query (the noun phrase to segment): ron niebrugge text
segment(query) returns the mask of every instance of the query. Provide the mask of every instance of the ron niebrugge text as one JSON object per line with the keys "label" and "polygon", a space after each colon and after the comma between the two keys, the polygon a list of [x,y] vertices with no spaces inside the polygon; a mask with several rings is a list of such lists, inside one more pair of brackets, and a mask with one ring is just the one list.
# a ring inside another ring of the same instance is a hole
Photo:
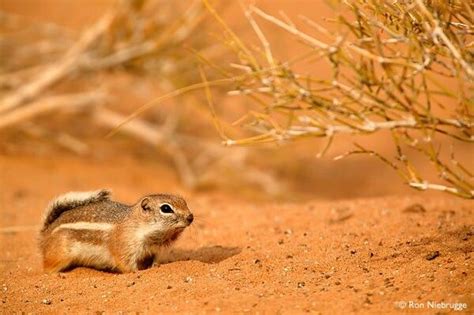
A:
{"label": "ron niebrugge text", "polygon": [[451,302],[443,302],[431,301],[423,302],[411,301],[399,301],[395,302],[395,306],[401,309],[449,309],[455,311],[462,311],[467,309],[468,307],[467,303]]}

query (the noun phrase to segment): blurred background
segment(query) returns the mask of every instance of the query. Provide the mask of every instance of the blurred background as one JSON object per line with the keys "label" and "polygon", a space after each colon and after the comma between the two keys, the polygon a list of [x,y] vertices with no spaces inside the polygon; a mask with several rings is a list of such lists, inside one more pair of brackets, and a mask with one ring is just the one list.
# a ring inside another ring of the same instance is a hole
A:
{"label": "blurred background", "polygon": [[[324,157],[318,159],[318,154],[326,145],[327,140],[314,138],[290,143],[237,147],[223,147],[203,88],[164,99],[159,98],[179,89],[202,82],[201,67],[209,81],[219,78],[209,61],[230,65],[237,59],[224,46],[221,35],[223,31],[199,1],[139,1],[92,0],[78,1],[56,0],[1,0],[0,5],[0,96],[4,105],[0,117],[1,191],[16,186],[14,194],[2,195],[3,205],[9,204],[11,197],[29,193],[46,185],[50,191],[56,193],[76,189],[91,189],[95,186],[108,186],[133,199],[130,187],[149,187],[149,191],[167,190],[197,193],[230,194],[236,197],[259,200],[276,199],[295,201],[311,199],[343,199],[413,193],[391,169],[371,155],[357,155],[336,161],[332,159],[350,150],[355,140],[389,157],[394,156],[394,146],[383,132],[374,136],[338,136]],[[294,18],[303,13],[309,18],[331,28],[330,18],[333,11],[324,1],[308,0],[261,0],[252,2],[267,13]],[[215,86],[212,90],[212,100],[217,116],[226,123],[227,132],[237,138],[247,132],[230,124],[245,113],[247,99],[228,95],[225,89]],[[221,1],[212,4],[232,30],[247,42],[256,44],[257,40],[239,1]],[[278,59],[285,60],[306,51],[298,40],[279,29],[262,23],[262,27]],[[316,63],[297,65],[301,71],[323,76],[330,70]],[[143,106],[148,108],[116,131],[117,126]],[[467,147],[461,150],[461,158],[472,167],[471,150]],[[414,161],[422,171],[431,172],[430,166],[414,157]]]}

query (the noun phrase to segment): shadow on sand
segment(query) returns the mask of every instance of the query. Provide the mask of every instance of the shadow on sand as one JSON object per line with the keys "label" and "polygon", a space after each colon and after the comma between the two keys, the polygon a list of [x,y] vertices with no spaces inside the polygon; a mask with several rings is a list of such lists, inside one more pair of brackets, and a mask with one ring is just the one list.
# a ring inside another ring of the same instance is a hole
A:
{"label": "shadow on sand", "polygon": [[193,260],[198,261],[209,264],[218,263],[222,261],[238,254],[241,252],[241,248],[237,247],[226,247],[218,245],[210,246],[202,247],[198,249],[194,250],[185,250],[177,248],[171,250],[169,253],[165,254],[160,258],[158,260],[160,264],[165,264],[180,261],[184,261]]}

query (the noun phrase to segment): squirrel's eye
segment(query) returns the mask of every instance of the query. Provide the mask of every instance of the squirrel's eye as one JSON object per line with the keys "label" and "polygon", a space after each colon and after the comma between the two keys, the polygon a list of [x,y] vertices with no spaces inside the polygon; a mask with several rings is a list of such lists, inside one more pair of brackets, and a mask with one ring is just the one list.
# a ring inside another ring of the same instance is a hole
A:
{"label": "squirrel's eye", "polygon": [[160,209],[162,213],[174,213],[174,212],[171,206],[167,204],[164,204],[160,206]]}

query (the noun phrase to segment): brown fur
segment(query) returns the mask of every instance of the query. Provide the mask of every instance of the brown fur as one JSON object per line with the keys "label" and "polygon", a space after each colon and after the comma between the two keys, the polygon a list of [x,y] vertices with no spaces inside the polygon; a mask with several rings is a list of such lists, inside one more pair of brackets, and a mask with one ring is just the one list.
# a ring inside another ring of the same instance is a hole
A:
{"label": "brown fur", "polygon": [[57,219],[64,212],[78,207],[97,202],[105,200],[109,200],[110,195],[110,191],[106,190],[101,190],[93,192],[89,192],[87,198],[81,199],[70,196],[72,193],[62,195],[53,200],[48,207],[45,213],[45,217],[43,226],[42,230],[47,229],[49,225]]}
{"label": "brown fur", "polygon": [[[43,255],[44,269],[49,272],[58,272],[77,266],[85,266],[104,270],[114,270],[120,272],[130,272],[150,267],[160,247],[170,246],[180,236],[182,232],[192,221],[192,215],[183,198],[177,196],[165,194],[156,194],[143,197],[134,205],[130,206],[110,200],[108,191],[105,198],[99,198],[100,192],[91,192],[91,199],[84,198],[84,194],[79,194],[80,200],[63,199],[59,198],[48,208],[43,228],[40,234],[40,248]],[[173,213],[164,213],[159,209],[164,202],[172,208]],[[67,204],[61,204],[58,200],[62,200]]]}

